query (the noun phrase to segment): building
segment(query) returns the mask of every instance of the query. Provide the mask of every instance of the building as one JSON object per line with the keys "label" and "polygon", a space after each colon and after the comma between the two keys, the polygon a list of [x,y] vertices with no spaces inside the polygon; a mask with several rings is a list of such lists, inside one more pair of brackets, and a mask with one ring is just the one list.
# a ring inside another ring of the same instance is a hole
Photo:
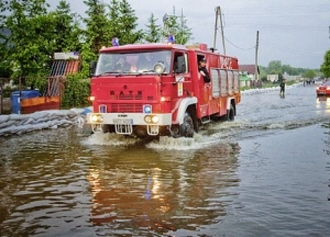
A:
{"label": "building", "polygon": [[[260,72],[259,67],[258,65],[256,69],[256,66],[253,64],[249,65],[239,65],[239,70],[244,73],[245,73],[250,76],[253,80],[259,80],[260,78]],[[254,74],[257,72],[257,75]]]}
{"label": "building", "polygon": [[278,74],[268,74],[267,77],[267,81],[273,82],[277,82],[279,79],[279,78]]}
{"label": "building", "polygon": [[[260,72],[259,67],[258,65],[256,69],[256,66],[253,64],[249,65],[239,65],[240,77],[240,83],[241,87],[258,87],[258,83],[260,78]],[[257,75],[254,74],[257,72]]]}

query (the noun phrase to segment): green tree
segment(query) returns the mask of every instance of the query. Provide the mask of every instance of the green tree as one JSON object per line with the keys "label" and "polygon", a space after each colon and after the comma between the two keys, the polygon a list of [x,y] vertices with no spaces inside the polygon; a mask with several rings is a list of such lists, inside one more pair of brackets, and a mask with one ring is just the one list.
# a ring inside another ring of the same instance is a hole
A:
{"label": "green tree", "polygon": [[54,42],[51,40],[54,35],[54,18],[46,13],[48,5],[45,0],[32,0],[22,3],[16,0],[12,0],[9,5],[10,9],[10,13],[6,19],[5,23],[6,27],[12,32],[8,38],[8,43],[7,60],[12,64],[13,72],[12,77],[25,76],[29,77],[45,74],[49,66],[54,47]]}
{"label": "green tree", "polygon": [[97,55],[102,46],[108,46],[108,41],[109,23],[107,19],[106,12],[105,4],[102,3],[101,0],[84,0],[84,2],[88,8],[86,12],[87,16],[83,20],[86,25],[86,29],[84,33],[85,37],[85,42],[91,42],[90,49],[95,55]]}
{"label": "green tree", "polygon": [[109,11],[107,15],[109,22],[109,29],[111,29],[111,32],[109,32],[108,43],[107,45],[110,46],[112,42],[111,43],[112,38],[118,37],[116,38],[120,39],[120,42],[118,43],[122,44],[123,43],[121,37],[121,30],[119,26],[121,24],[119,18],[119,1],[117,0],[111,0],[110,4],[108,4],[108,9]]}
{"label": "green tree", "polygon": [[281,61],[277,60],[275,60],[270,62],[269,61],[268,68],[268,73],[271,74],[282,74],[282,66]]}
{"label": "green tree", "polygon": [[62,106],[67,107],[78,106],[87,105],[88,103],[88,97],[90,94],[89,85],[88,81],[84,80],[82,80],[82,75],[84,74],[79,73],[77,74],[69,74],[64,82],[64,92],[62,98]]}
{"label": "green tree", "polygon": [[79,21],[75,13],[71,13],[70,4],[65,1],[67,0],[61,0],[55,11],[50,14],[54,14],[55,24],[55,37],[54,39],[56,43],[55,46],[55,52],[63,52],[76,51],[80,51],[82,46],[81,45],[80,39],[82,32],[79,26]]}
{"label": "green tree", "polygon": [[192,35],[191,27],[190,29],[187,25],[187,21],[184,17],[180,17],[180,22],[178,30],[176,35],[175,35],[177,43],[185,45],[183,44],[185,44],[189,41]]}
{"label": "green tree", "polygon": [[[192,35],[191,30],[187,25],[187,21],[185,20],[183,16],[179,17],[175,16],[168,16],[165,18],[163,36],[167,37],[169,34],[173,34],[175,37],[175,42],[178,44],[186,44],[190,39]],[[177,20],[180,19],[179,21]]]}
{"label": "green tree", "polygon": [[321,66],[321,69],[320,69],[324,76],[326,77],[330,77],[330,50],[326,52],[324,56],[324,61]]}
{"label": "green tree", "polygon": [[80,73],[82,74],[82,78],[88,78],[89,76],[89,68],[90,62],[95,60],[97,56],[94,52],[91,51],[91,42],[85,42],[82,46],[81,52],[82,62],[82,68]]}
{"label": "green tree", "polygon": [[0,1],[0,13],[1,11],[0,18],[0,53],[1,57],[0,58],[0,77],[10,77],[11,72],[10,61],[8,58],[9,51],[10,47],[9,40],[9,35],[11,34],[10,29],[8,29],[6,22],[7,22],[10,11],[10,2],[8,1]]}
{"label": "green tree", "polygon": [[[18,76],[28,77],[27,85],[32,84],[43,91],[47,82],[46,78],[49,74],[53,53],[57,51],[79,51],[89,60],[93,55],[90,49],[92,45],[88,41],[83,48],[79,40],[81,32],[77,18],[75,14],[70,13],[70,7],[65,0],[61,0],[56,10],[47,14],[48,5],[45,0],[13,0],[0,3],[0,11],[6,13],[0,17],[0,52],[2,57],[0,59],[0,71],[1,75],[8,74],[17,81]],[[88,70],[83,70],[83,72],[67,76],[65,83],[64,93],[62,101],[64,105],[77,105],[86,104],[86,100],[89,93],[89,86],[87,81],[80,79],[88,77]],[[6,36],[3,29],[9,30],[10,34]],[[11,68],[10,72],[1,70]]]}
{"label": "green tree", "polygon": [[8,47],[9,49],[7,37],[8,38],[7,34],[9,34],[10,33],[5,26],[1,26],[0,24],[0,55],[2,55],[0,58],[0,77],[10,78],[10,62],[7,57],[8,53]]}
{"label": "green tree", "polygon": [[266,80],[267,82],[267,68],[262,66],[259,66],[260,73],[260,77],[261,81],[265,82]]}
{"label": "green tree", "polygon": [[0,18],[0,27],[3,27],[4,26],[3,23],[5,21],[6,17],[6,11],[8,11],[9,7],[9,1],[0,1],[0,13],[1,11]]}
{"label": "green tree", "polygon": [[290,75],[296,75],[295,72],[294,68],[293,68],[289,65],[282,65],[281,70],[283,73],[286,73]]}
{"label": "green tree", "polygon": [[138,25],[137,20],[139,19],[135,16],[135,12],[127,1],[128,0],[111,0],[109,7],[109,27],[110,39],[117,37],[119,40],[121,45],[130,44],[135,43],[143,39],[143,31],[136,29]]}
{"label": "green tree", "polygon": [[144,33],[145,33],[144,39],[148,42],[160,42],[162,35],[162,30],[161,26],[156,24],[156,21],[159,19],[155,19],[154,15],[152,12],[149,18],[148,19],[148,23],[150,23],[146,25],[147,29]]}
{"label": "green tree", "polygon": [[64,81],[64,90],[62,96],[62,106],[66,107],[86,105],[89,94],[89,86],[88,81],[84,80],[89,77],[88,72],[89,66],[87,62],[95,59],[95,55],[91,51],[91,46],[90,42],[86,42],[82,45],[81,38],[83,31],[79,26],[80,22],[77,14],[71,13],[70,4],[65,1],[67,0],[61,0],[55,11],[53,13],[55,20],[55,31],[56,35],[54,38],[56,45],[55,52],[61,52],[78,51],[82,59],[82,70],[75,74],[71,74],[67,75]]}
{"label": "green tree", "polygon": [[316,72],[313,70],[309,70],[305,73],[304,73],[303,77],[306,78],[312,79],[316,76]]}

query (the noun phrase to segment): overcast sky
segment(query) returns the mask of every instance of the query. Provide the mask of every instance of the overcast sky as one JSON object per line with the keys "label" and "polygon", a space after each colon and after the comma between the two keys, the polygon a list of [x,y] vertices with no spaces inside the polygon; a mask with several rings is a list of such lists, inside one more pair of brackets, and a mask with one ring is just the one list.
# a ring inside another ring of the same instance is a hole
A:
{"label": "overcast sky", "polygon": [[[225,45],[227,55],[238,57],[240,64],[255,64],[257,33],[259,30],[258,65],[267,66],[270,61],[279,60],[284,64],[296,67],[318,69],[323,62],[325,52],[330,49],[330,0],[315,0],[311,1],[297,0],[208,0],[201,1],[193,0],[127,0],[135,11],[136,16],[139,18],[139,29],[144,29],[152,12],[158,20],[158,25],[163,25],[162,19],[165,14],[172,14],[181,15],[182,10],[187,22],[188,27],[192,29],[193,37],[192,43],[206,43],[209,47],[213,47],[215,22],[215,8],[220,5],[224,26]],[[80,0],[67,0],[70,4],[72,12],[76,12],[81,15],[85,15],[86,7]],[[219,27],[216,45],[218,50],[222,53],[223,51],[221,36]],[[48,0],[52,5],[56,5],[59,0]],[[105,4],[111,0],[104,0]]]}

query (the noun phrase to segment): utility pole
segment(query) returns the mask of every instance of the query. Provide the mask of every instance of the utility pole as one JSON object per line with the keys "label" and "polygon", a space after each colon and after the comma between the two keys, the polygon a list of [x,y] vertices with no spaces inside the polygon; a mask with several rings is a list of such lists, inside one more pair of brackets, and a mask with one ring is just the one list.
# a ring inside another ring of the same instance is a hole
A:
{"label": "utility pole", "polygon": [[173,10],[172,14],[165,14],[163,17],[163,28],[166,35],[164,37],[164,42],[168,41],[167,40],[168,35],[171,33],[169,27],[169,22],[170,22],[172,18],[177,18],[177,16],[175,14],[175,6],[173,6]]}
{"label": "utility pole", "polygon": [[216,39],[218,28],[218,16],[220,20],[220,25],[222,38],[223,50],[224,55],[226,55],[226,51],[224,35],[223,25],[222,18],[221,9],[219,5],[218,7],[216,7],[215,25],[214,37],[214,41],[213,48],[215,51],[216,47]]}
{"label": "utility pole", "polygon": [[256,45],[255,58],[255,73],[254,77],[256,81],[258,79],[257,75],[258,77],[258,55],[259,39],[259,31],[257,31],[256,41]]}
{"label": "utility pole", "polygon": [[[180,27],[182,31],[183,28],[185,16],[183,12],[183,9],[181,9],[181,14],[180,16],[176,16],[175,10],[175,6],[173,6],[173,13],[171,14],[165,14],[163,17],[163,27],[165,34],[176,33],[174,32],[170,32],[171,30],[169,26],[170,21],[174,18],[177,19],[179,18],[180,19],[180,23],[179,27]],[[164,42],[168,41],[167,40],[167,37],[165,36]]]}

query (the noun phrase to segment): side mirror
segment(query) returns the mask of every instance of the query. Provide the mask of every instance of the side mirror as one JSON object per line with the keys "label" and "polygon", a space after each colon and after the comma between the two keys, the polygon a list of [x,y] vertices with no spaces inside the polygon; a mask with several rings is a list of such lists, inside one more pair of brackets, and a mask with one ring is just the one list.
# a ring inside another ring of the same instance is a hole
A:
{"label": "side mirror", "polygon": [[175,65],[175,73],[182,73],[186,72],[186,65],[184,56],[179,56],[178,58],[177,56],[177,61]]}
{"label": "side mirror", "polygon": [[96,69],[96,66],[97,62],[95,61],[91,61],[89,67],[89,74],[91,78],[95,73]]}

